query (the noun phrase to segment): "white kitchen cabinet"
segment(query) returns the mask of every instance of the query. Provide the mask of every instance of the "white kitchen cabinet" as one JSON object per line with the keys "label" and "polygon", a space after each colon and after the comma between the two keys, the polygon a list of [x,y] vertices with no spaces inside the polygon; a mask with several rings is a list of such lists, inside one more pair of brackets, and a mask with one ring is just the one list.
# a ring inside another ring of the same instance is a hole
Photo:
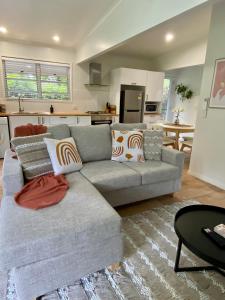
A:
{"label": "white kitchen cabinet", "polygon": [[143,123],[147,124],[147,128],[151,128],[153,124],[159,123],[161,119],[160,115],[158,114],[144,114]]}
{"label": "white kitchen cabinet", "polygon": [[161,102],[162,100],[163,92],[164,74],[165,73],[160,72],[156,72],[148,71],[147,74],[147,79],[145,93],[145,101],[156,102]]}
{"label": "white kitchen cabinet", "polygon": [[113,116],[112,119],[112,123],[119,123],[119,116]]}
{"label": "white kitchen cabinet", "polygon": [[120,68],[119,70],[120,82],[121,84],[128,85],[135,85],[144,86],[146,85],[147,77],[147,71],[143,70],[127,68]]}
{"label": "white kitchen cabinet", "polygon": [[77,124],[80,125],[91,125],[91,116],[77,116]]}
{"label": "white kitchen cabinet", "polygon": [[42,117],[43,124],[48,125],[55,125],[62,124],[73,125],[77,125],[77,117],[75,116],[46,116]]}
{"label": "white kitchen cabinet", "polygon": [[41,124],[41,117],[37,116],[11,116],[9,117],[10,133],[12,138],[14,135],[14,129],[19,126],[24,125],[28,125],[26,124],[30,123],[34,125]]}

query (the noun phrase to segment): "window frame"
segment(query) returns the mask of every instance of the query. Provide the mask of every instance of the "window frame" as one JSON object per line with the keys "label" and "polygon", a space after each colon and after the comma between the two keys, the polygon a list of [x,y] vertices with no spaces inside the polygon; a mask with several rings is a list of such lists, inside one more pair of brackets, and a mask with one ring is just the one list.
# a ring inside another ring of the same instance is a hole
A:
{"label": "window frame", "polygon": [[[1,60],[3,79],[3,84],[5,99],[7,99],[7,101],[17,101],[18,99],[17,97],[13,98],[12,97],[8,97],[7,93],[7,89],[8,83],[7,85],[6,70],[4,62],[4,60],[21,62],[35,64],[35,69],[37,69],[37,64],[41,65],[42,64],[46,65],[57,66],[68,67],[69,69],[68,76],[69,74],[68,87],[68,99],[55,99],[41,98],[39,97],[35,98],[31,98],[21,97],[22,100],[27,102],[48,103],[54,102],[65,103],[71,103],[72,101],[72,93],[73,89],[72,82],[73,84],[72,77],[73,71],[72,73],[73,64],[71,63],[65,63],[41,60],[31,59],[20,58],[16,57],[11,57],[3,56],[2,55]],[[37,92],[38,90],[38,86],[41,85],[41,78],[36,77],[35,81],[37,85]]]}

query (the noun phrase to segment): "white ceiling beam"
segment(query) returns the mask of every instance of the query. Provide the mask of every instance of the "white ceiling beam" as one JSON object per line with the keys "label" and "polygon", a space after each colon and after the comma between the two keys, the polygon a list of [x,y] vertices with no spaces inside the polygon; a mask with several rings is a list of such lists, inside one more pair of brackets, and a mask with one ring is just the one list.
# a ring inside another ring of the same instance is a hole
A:
{"label": "white ceiling beam", "polygon": [[206,2],[209,1],[205,0],[133,0],[119,0],[116,4],[98,23],[88,35],[76,52],[76,59],[78,64],[104,53],[117,46],[134,36],[139,34],[157,25],[182,13]]}

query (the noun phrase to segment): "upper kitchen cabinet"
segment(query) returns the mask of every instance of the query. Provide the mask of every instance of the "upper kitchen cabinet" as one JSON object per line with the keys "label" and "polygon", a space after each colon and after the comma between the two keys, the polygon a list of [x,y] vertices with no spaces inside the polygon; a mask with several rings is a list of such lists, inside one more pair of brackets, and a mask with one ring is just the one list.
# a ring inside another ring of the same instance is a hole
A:
{"label": "upper kitchen cabinet", "polygon": [[147,74],[147,79],[145,93],[145,101],[155,102],[159,102],[162,101],[163,92],[163,88],[164,78],[165,74],[161,72],[156,72],[148,71]]}
{"label": "upper kitchen cabinet", "polygon": [[126,68],[119,68],[121,69],[117,69],[119,74],[118,73],[118,77],[120,77],[120,84],[129,85],[135,85],[144,86],[146,85],[147,75],[147,71],[143,70]]}
{"label": "upper kitchen cabinet", "polygon": [[112,70],[111,75],[111,85],[119,84],[119,85],[123,84],[124,85],[134,85],[145,86],[147,81],[147,71],[145,70],[134,69],[128,68],[120,68]]}

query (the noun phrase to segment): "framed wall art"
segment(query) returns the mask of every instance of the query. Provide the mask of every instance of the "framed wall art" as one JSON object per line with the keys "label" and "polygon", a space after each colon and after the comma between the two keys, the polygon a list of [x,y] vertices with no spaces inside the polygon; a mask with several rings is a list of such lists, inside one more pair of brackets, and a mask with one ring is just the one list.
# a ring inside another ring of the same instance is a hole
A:
{"label": "framed wall art", "polygon": [[212,108],[225,108],[225,58],[221,58],[223,59],[217,59],[215,63],[215,66],[213,79],[211,93],[209,104],[209,107]]}

